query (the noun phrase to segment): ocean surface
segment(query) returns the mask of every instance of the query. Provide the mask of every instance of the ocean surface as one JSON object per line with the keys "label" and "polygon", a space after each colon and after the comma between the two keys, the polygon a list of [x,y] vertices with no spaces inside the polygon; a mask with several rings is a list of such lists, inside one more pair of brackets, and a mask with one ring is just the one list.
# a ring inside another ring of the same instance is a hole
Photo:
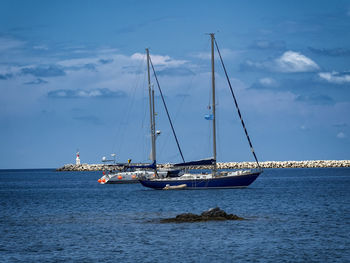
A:
{"label": "ocean surface", "polygon": [[[350,168],[268,169],[250,186],[244,189],[161,191],[143,188],[140,184],[122,185],[99,185],[96,180],[101,176],[101,172],[57,172],[48,169],[30,170],[0,170],[0,262],[350,262]],[[186,212],[199,213],[217,206],[229,213],[233,213],[246,219],[242,221],[231,221],[161,224],[158,220]]]}

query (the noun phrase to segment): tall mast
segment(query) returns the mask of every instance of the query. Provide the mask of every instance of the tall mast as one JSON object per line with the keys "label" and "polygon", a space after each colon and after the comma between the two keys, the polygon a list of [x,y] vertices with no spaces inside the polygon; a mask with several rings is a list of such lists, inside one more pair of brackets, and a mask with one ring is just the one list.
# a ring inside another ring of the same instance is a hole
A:
{"label": "tall mast", "polygon": [[213,174],[217,173],[216,172],[216,113],[215,94],[215,77],[214,58],[214,44],[215,38],[214,33],[210,33],[211,39],[211,57],[212,77],[212,106],[213,122],[212,120],[213,128],[213,156],[214,160],[213,169]]}
{"label": "tall mast", "polygon": [[150,49],[146,48],[147,60],[147,65],[148,81],[149,99],[150,117],[150,121],[151,141],[151,160],[153,163],[156,159],[155,138],[155,127],[154,108],[154,93],[152,92],[150,74],[150,63],[149,50]]}

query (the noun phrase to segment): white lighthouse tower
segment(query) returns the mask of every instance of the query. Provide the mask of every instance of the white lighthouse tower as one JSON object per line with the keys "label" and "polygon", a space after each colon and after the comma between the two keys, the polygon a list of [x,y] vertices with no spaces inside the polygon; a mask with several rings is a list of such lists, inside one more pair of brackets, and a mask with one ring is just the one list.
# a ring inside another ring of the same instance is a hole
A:
{"label": "white lighthouse tower", "polygon": [[79,150],[77,150],[76,157],[76,165],[80,165],[80,155]]}

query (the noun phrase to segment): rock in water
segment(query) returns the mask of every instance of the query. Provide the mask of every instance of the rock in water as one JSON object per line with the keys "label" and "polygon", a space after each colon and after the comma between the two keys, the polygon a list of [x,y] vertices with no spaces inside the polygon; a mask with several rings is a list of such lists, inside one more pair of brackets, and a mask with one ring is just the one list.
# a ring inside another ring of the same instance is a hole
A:
{"label": "rock in water", "polygon": [[218,207],[214,208],[212,208],[207,211],[202,212],[200,215],[198,215],[191,213],[185,213],[177,215],[175,218],[162,219],[160,222],[163,223],[171,223],[176,222],[174,223],[190,222],[194,222],[213,221],[234,220],[243,220],[244,218],[239,217],[236,215],[232,214],[228,214],[224,211],[222,210]]}

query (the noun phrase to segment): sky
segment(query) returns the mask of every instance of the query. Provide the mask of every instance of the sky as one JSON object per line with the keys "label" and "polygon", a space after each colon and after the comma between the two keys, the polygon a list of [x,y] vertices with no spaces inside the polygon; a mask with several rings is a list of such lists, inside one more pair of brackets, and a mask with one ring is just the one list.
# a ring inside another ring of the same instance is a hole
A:
{"label": "sky", "polygon": [[[207,33],[214,33],[222,55],[249,134],[259,161],[350,159],[350,1],[341,0],[329,1],[315,0],[273,1],[227,1],[223,0],[179,1],[91,1],[0,0],[0,169],[25,168],[56,168],[68,163],[75,163],[75,153],[79,150],[82,163],[101,163],[102,157],[115,153],[119,162],[125,162],[130,158],[134,162],[149,162],[150,144],[146,63],[144,48],[148,48],[186,161],[212,157],[212,140],[211,121],[205,119],[210,101],[210,39]],[[216,54],[215,67],[216,73],[218,161],[254,161],[237,114],[224,74]],[[156,89],[156,128],[162,132],[157,139],[157,163],[181,162],[159,94]],[[152,75],[152,84],[157,84]]]}

